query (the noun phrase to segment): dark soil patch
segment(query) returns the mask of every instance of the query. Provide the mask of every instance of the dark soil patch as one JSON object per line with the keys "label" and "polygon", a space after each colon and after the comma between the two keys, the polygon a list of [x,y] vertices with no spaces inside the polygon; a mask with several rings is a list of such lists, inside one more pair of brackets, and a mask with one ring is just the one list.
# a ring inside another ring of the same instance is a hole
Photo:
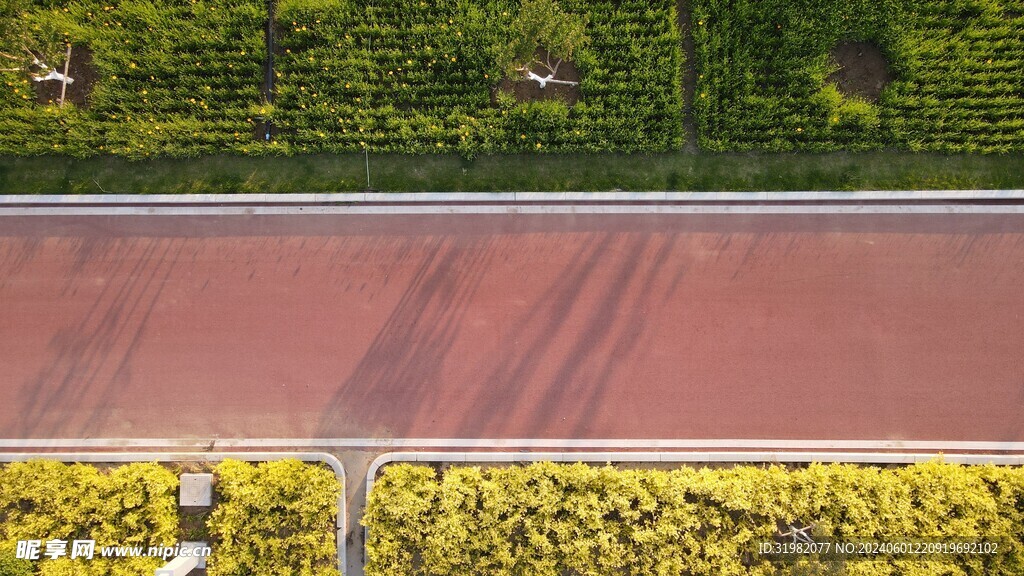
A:
{"label": "dark soil patch", "polygon": [[[582,98],[580,85],[548,84],[542,89],[537,81],[532,80],[503,78],[492,91],[491,99],[493,104],[497,104],[497,92],[512,93],[518,102],[522,103],[535,101],[559,99],[572,106]],[[575,82],[581,82],[579,72],[574,63],[565,59],[560,65],[554,79]],[[550,73],[547,69],[539,65],[534,65],[530,70],[539,76],[545,77]],[[539,47],[535,55],[538,60],[545,60],[548,54],[546,50]]]}
{"label": "dark soil patch", "polygon": [[[92,52],[89,48],[81,46],[73,46],[69,67],[68,76],[75,81],[67,85],[64,101],[72,103],[81,108],[88,108],[89,98],[93,86],[97,78],[97,73],[92,64]],[[41,82],[34,82],[37,103],[42,105],[57,104],[60,100],[62,82],[55,80],[49,80]],[[63,73],[65,63],[62,61],[54,67],[58,72]]]}
{"label": "dark soil patch", "polygon": [[269,122],[269,127],[270,139],[268,140],[266,138],[268,127],[268,122],[262,120],[258,120],[254,127],[253,135],[254,139],[261,142],[267,141],[275,141],[280,134],[296,134],[297,130],[293,128],[282,128],[275,124]]}
{"label": "dark soil patch", "polygon": [[269,52],[275,56],[281,57],[287,54],[285,47],[280,44],[280,40],[286,37],[291,30],[288,26],[282,25],[281,23],[274,21],[268,28],[266,35],[266,38],[269,44],[271,44],[270,40],[272,32],[273,40],[271,48]]}
{"label": "dark soil patch", "polygon": [[1004,18],[1008,20],[1015,20],[1021,18],[1024,14],[1023,12],[1009,10],[1004,12]]}
{"label": "dark soil patch", "polygon": [[864,42],[844,42],[836,46],[830,53],[832,59],[840,69],[828,76],[827,81],[836,83],[840,92],[848,96],[858,96],[872,102],[877,101],[884,88],[894,78],[884,55],[877,46]]}
{"label": "dark soil patch", "polygon": [[273,2],[268,2],[268,8],[270,15],[265,27],[265,43],[267,48],[266,57],[264,63],[264,79],[261,87],[264,101],[273,104],[275,95],[274,78],[274,60],[280,49],[276,41],[280,31],[278,30],[279,26],[273,21]]}
{"label": "dark soil patch", "polygon": [[206,525],[206,521],[210,513],[217,503],[215,494],[214,499],[213,507],[209,508],[201,507],[179,507],[180,515],[179,530],[183,541],[210,541],[210,537],[208,529]]}

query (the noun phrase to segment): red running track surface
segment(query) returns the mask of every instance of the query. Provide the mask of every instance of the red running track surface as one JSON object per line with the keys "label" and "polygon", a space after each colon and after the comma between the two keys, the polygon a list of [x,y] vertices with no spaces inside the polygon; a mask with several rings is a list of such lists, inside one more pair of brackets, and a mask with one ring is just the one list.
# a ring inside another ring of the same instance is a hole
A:
{"label": "red running track surface", "polygon": [[286,216],[0,217],[0,438],[149,437],[709,438],[862,439],[1024,441],[1024,217],[1017,215],[461,215],[369,216]]}

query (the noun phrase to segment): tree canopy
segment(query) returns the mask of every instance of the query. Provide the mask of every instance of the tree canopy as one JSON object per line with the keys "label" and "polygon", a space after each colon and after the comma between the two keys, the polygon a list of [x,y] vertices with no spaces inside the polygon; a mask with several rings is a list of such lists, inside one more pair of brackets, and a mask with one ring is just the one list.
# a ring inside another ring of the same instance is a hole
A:
{"label": "tree canopy", "polygon": [[0,69],[30,69],[39,61],[51,68],[61,61],[67,44],[67,24],[55,13],[43,11],[33,11],[32,3],[27,0],[0,0]]}
{"label": "tree canopy", "polygon": [[[555,0],[524,0],[509,30],[509,42],[498,49],[498,65],[508,74],[520,73],[525,74],[535,63],[544,66],[553,75],[557,73],[558,66],[563,59],[571,59],[575,51],[587,43],[586,27],[588,23],[587,16],[568,13],[562,10]],[[537,57],[538,48],[546,49],[548,58],[543,60]]]}

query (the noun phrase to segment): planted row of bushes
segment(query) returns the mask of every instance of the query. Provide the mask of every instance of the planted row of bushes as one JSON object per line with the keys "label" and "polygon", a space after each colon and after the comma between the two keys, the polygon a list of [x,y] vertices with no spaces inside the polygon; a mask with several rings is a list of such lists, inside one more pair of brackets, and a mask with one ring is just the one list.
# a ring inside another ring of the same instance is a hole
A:
{"label": "planted row of bushes", "polygon": [[719,470],[686,468],[670,471],[638,470],[546,463],[501,468],[453,467],[439,475],[433,468],[404,464],[388,466],[373,488],[363,522],[369,528],[367,576],[519,575],[724,575],[825,574],[826,567],[810,559],[794,564],[778,564],[759,556],[758,543],[774,541],[780,525],[815,523],[814,537],[833,541],[980,540],[998,542],[999,555],[956,555],[924,560],[885,558],[874,561],[849,561],[845,573],[863,575],[1012,575],[1024,573],[1024,470],[1018,468],[966,467],[934,462],[895,469],[847,465],[815,465],[799,470],[745,466]]}
{"label": "planted row of bushes", "polygon": [[[266,52],[263,32],[267,8],[264,0],[106,0],[54,1],[10,0],[17,13],[3,15],[25,24],[33,48],[73,45],[72,63],[91,52],[91,66],[94,78],[86,106],[35,104],[32,82],[26,72],[0,72],[0,154],[58,154],[76,156],[113,154],[137,158],[157,155],[184,156],[240,151],[252,141],[253,118],[260,102],[260,85]],[[0,52],[22,54],[21,39],[7,39],[13,45],[3,45],[0,37]],[[49,65],[62,65],[63,57]],[[5,59],[0,68],[7,68],[10,62]]]}
{"label": "planted row of bushes", "polygon": [[[114,154],[137,158],[156,155],[183,156],[229,152],[249,154],[353,151],[475,153],[530,151],[668,151],[682,145],[681,50],[674,0],[562,1],[564,10],[589,17],[589,44],[572,57],[582,76],[582,101],[572,108],[559,100],[521,104],[504,94],[492,103],[492,91],[503,77],[495,55],[519,7],[508,0],[416,2],[354,0],[343,2],[281,1],[276,12],[279,52],[275,58],[277,99],[272,107],[262,97],[266,3],[262,0],[89,0],[75,1],[11,0],[25,9],[7,16],[27,23],[39,44],[91,51],[96,78],[86,107],[35,104],[28,73],[0,72],[0,154]],[[264,118],[274,120],[278,131],[273,143],[262,142],[254,134]],[[0,38],[0,52],[21,53],[21,47]]]}
{"label": "planted row of bushes", "polygon": [[[157,464],[138,463],[120,466],[105,474],[93,466],[43,461],[10,464],[0,469],[0,576],[40,575],[45,576],[135,576],[152,572],[164,562],[158,558],[102,558],[99,551],[106,546],[173,546],[179,542],[178,475]],[[256,464],[227,460],[215,467],[218,502],[207,521],[213,552],[208,561],[208,574],[215,576],[282,575],[325,576],[338,575],[335,524],[340,487],[332,471],[293,460]],[[46,558],[33,562],[14,558],[18,540],[54,540],[66,540],[69,552],[73,540],[95,540],[96,549],[93,559]]]}
{"label": "planted row of bushes", "polygon": [[[694,107],[701,147],[710,150],[806,150],[819,151],[875,149],[889,147],[913,150],[998,153],[1024,151],[1024,51],[1024,2],[1018,0],[715,0],[693,0],[693,25],[698,76]],[[842,41],[862,41],[878,46],[887,58],[893,78],[876,102],[840,94],[828,77],[835,67],[829,52]]]}
{"label": "planted row of bushes", "polygon": [[[520,3],[514,0],[375,1],[371,0],[281,0],[275,17],[280,52],[275,56],[278,98],[274,107],[262,102],[266,2],[262,0],[9,0],[0,16],[8,22],[24,22],[40,44],[91,51],[95,80],[87,107],[34,104],[32,83],[25,72],[0,72],[0,154],[183,156],[229,152],[254,155],[317,152],[479,153],[624,151],[645,152],[678,150],[683,146],[682,51],[674,0],[561,0],[564,11],[587,16],[590,41],[572,57],[581,75],[581,100],[573,107],[557,101],[522,103],[495,89],[502,77],[494,51],[506,39]],[[693,107],[701,147],[710,151],[858,150],[888,148],[949,152],[1024,152],[1024,0],[692,0],[696,85]],[[841,94],[829,80],[831,48],[849,39],[877,44],[886,55],[894,78],[875,103]],[[255,138],[262,118],[271,118],[279,131],[272,143]],[[0,37],[0,52],[22,54],[21,46]]]}
{"label": "planted row of bushes", "polygon": [[305,0],[280,1],[277,14],[282,52],[275,57],[278,94],[273,114],[281,129],[280,142],[296,151],[354,152],[363,150],[409,153],[456,152],[469,156],[476,153],[570,151],[664,151],[682,147],[681,43],[673,0],[559,1],[565,11],[587,17],[589,42],[572,56],[581,78],[582,101],[571,107],[558,100],[524,103],[494,90],[503,76],[495,50],[508,38],[519,4],[508,0],[411,2],[359,0],[327,3]]}

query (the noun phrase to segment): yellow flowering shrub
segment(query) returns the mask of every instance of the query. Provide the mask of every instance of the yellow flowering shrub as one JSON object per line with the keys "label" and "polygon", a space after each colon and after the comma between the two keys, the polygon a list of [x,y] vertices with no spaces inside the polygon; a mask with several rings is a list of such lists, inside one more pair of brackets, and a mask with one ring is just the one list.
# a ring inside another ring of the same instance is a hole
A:
{"label": "yellow flowering shrub", "polygon": [[285,460],[254,465],[236,460],[226,460],[217,466],[217,491],[220,501],[208,520],[208,526],[213,536],[212,554],[208,562],[208,574],[215,576],[273,575],[278,576],[329,576],[338,574],[335,528],[337,501],[341,487],[332,471],[295,460]]}
{"label": "yellow flowering shrub", "polygon": [[[777,466],[739,466],[727,469],[623,470],[612,467],[547,463],[492,468],[454,467],[439,476],[432,468],[405,464],[388,465],[371,492],[363,522],[369,529],[366,572],[367,576],[518,575],[760,575],[793,574],[904,575],[1008,575],[1024,573],[1024,469],[988,466],[970,467],[934,462],[899,468],[816,464],[792,470]],[[810,557],[791,563],[772,562],[759,555],[759,544],[774,541],[789,524],[804,526],[812,523],[815,541],[988,541],[998,543],[1000,553],[986,556],[961,554],[921,559],[882,557],[877,560],[820,563]]]}
{"label": "yellow flowering shrub", "polygon": [[[100,550],[106,546],[155,546],[176,544],[179,519],[177,505],[178,476],[154,463],[136,463],[120,466],[105,474],[93,466],[38,460],[22,463],[13,463],[0,468],[0,570],[10,570],[10,574],[36,573],[47,576],[122,576],[151,572],[162,563],[156,558],[100,558]],[[95,540],[95,557],[90,560],[62,558],[50,559],[41,554],[41,560],[30,562],[14,560],[13,556],[18,540],[40,540],[44,543],[56,539],[71,542],[75,540]]]}

